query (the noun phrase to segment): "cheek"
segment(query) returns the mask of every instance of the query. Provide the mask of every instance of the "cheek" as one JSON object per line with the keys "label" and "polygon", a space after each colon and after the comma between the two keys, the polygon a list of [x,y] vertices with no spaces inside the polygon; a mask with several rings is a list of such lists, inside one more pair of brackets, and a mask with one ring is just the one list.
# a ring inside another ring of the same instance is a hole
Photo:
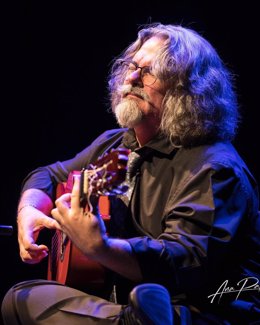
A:
{"label": "cheek", "polygon": [[150,99],[149,102],[156,110],[161,111],[162,109],[162,104],[164,97],[161,93],[153,89],[150,89],[147,93]]}

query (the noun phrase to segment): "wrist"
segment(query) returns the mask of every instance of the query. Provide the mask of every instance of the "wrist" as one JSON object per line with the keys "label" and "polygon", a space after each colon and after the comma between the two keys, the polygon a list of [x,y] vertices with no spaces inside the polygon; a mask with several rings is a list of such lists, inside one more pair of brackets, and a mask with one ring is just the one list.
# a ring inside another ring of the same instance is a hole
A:
{"label": "wrist", "polygon": [[18,207],[17,214],[21,214],[20,213],[24,208],[28,207],[32,207],[36,209],[37,209],[37,206],[35,204],[27,203],[29,204],[25,204],[23,205]]}

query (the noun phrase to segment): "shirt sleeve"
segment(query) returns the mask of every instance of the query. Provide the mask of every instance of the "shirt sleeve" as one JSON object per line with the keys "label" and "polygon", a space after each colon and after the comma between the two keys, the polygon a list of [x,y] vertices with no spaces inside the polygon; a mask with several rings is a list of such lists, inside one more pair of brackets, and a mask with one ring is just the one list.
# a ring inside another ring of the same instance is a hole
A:
{"label": "shirt sleeve", "polygon": [[234,261],[231,256],[238,258],[237,254],[233,250],[234,241],[239,241],[239,236],[242,232],[243,219],[250,214],[250,198],[254,196],[253,191],[245,174],[236,172],[232,167],[217,164],[205,166],[185,180],[180,190],[171,195],[170,201],[171,209],[169,214],[164,217],[164,226],[163,233],[157,238],[141,237],[128,239],[133,251],[137,258],[141,269],[144,281],[160,283],[165,286],[173,293],[191,292],[207,285],[207,283],[217,277],[218,271],[223,272],[223,264],[227,271]]}

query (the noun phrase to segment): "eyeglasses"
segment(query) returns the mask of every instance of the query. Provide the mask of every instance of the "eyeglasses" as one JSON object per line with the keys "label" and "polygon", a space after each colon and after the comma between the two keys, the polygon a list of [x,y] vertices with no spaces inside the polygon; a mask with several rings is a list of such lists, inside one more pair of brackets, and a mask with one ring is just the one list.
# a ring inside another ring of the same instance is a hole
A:
{"label": "eyeglasses", "polygon": [[142,66],[144,67],[138,66],[138,64],[134,61],[122,61],[122,65],[127,67],[127,76],[128,76],[137,70],[140,69],[140,78],[144,86],[145,85],[150,86],[154,84],[156,82],[157,78],[157,77],[152,74],[151,71],[151,67],[147,66]]}

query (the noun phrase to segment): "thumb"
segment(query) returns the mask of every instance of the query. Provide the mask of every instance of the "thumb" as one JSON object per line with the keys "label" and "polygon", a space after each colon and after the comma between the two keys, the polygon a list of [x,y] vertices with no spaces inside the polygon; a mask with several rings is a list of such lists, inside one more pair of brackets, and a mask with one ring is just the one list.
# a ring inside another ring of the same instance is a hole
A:
{"label": "thumb", "polygon": [[40,221],[42,225],[43,226],[49,229],[54,229],[61,230],[61,228],[59,224],[56,220],[51,217],[45,216],[46,215],[42,216],[41,220]]}

